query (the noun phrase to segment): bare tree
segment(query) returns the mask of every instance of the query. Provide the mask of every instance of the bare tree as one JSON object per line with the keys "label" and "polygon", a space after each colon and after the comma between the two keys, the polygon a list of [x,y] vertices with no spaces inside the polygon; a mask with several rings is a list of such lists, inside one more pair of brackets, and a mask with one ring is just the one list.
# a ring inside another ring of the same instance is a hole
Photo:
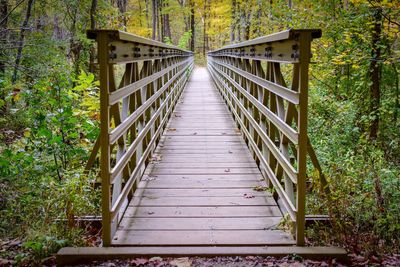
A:
{"label": "bare tree", "polygon": [[126,30],[127,22],[126,16],[125,14],[127,10],[127,6],[128,0],[117,0],[117,5],[120,13],[122,17],[122,26],[124,30]]}
{"label": "bare tree", "polygon": [[157,39],[158,27],[158,0],[152,0],[152,39],[155,40]]}
{"label": "bare tree", "polygon": [[232,0],[231,9],[231,16],[230,39],[230,40],[232,44],[235,40],[236,22],[236,0]]}
{"label": "bare tree", "polygon": [[194,52],[195,50],[195,17],[194,0],[190,0],[190,25],[191,35],[190,46],[190,50]]}
{"label": "bare tree", "polygon": [[[7,18],[8,12],[8,1],[6,0],[0,0],[0,18],[2,18],[2,20],[0,23],[0,46],[4,45],[7,41],[8,25],[8,16]],[[5,66],[4,61],[0,61],[0,78],[4,76],[5,70]]]}
{"label": "bare tree", "polygon": [[12,84],[16,84],[15,83],[17,79],[18,72],[22,56],[22,52],[24,44],[26,31],[28,27],[29,22],[34,4],[34,0],[28,0],[27,8],[26,10],[26,14],[23,22],[21,28],[19,40],[17,46],[18,48],[16,57],[14,70],[12,78]]}
{"label": "bare tree", "polygon": [[373,25],[371,34],[372,38],[371,45],[371,53],[372,58],[370,64],[369,70],[371,82],[370,91],[370,113],[373,117],[370,128],[370,133],[369,135],[371,139],[376,139],[378,134],[380,116],[379,112],[381,92],[380,91],[380,65],[379,61],[381,56],[381,50],[380,45],[382,29],[383,18],[382,13],[382,8],[380,6],[372,7],[373,17]]}
{"label": "bare tree", "polygon": [[[91,4],[90,15],[90,29],[92,29],[92,30],[96,29],[96,16],[97,4],[98,0],[92,0]],[[89,71],[93,73],[95,70],[94,68],[95,52],[94,46],[92,46],[90,50],[89,67]]]}
{"label": "bare tree", "polygon": [[168,8],[169,6],[169,2],[164,0],[163,3],[162,21],[163,37],[165,37],[169,38],[170,41],[172,37],[171,35],[170,20]]}

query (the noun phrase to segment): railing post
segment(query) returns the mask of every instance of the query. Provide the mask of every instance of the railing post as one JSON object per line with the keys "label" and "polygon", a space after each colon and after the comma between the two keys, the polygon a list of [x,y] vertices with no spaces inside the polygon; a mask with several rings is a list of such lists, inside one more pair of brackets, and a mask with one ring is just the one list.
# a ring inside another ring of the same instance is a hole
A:
{"label": "railing post", "polygon": [[109,51],[108,46],[109,38],[108,33],[100,33],[97,35],[98,49],[98,60],[100,72],[100,143],[101,159],[100,157],[102,192],[102,232],[103,246],[110,246],[111,242],[111,218],[110,216],[111,201],[110,170],[110,151],[109,134],[110,118],[109,95],[109,70],[110,66],[108,62]]}
{"label": "railing post", "polygon": [[298,164],[297,198],[296,238],[297,245],[302,246],[305,244],[305,211],[306,193],[307,149],[308,137],[307,139],[308,115],[308,77],[309,63],[311,56],[311,42],[312,38],[310,32],[303,32],[299,34],[299,103],[298,126],[298,131],[299,135],[298,140],[298,148],[297,152]]}

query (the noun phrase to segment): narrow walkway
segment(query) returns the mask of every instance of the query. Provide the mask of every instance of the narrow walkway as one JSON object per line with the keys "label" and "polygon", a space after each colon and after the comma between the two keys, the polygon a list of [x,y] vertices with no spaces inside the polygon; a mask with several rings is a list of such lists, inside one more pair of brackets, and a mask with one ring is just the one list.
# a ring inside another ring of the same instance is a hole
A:
{"label": "narrow walkway", "polygon": [[258,185],[263,186],[261,174],[234,122],[227,107],[216,89],[206,68],[195,68],[156,151],[152,162],[149,166],[123,218],[113,241],[113,246],[177,246],[282,245],[291,245],[295,243],[290,235],[276,228],[283,217],[276,203],[270,194],[253,190]]}

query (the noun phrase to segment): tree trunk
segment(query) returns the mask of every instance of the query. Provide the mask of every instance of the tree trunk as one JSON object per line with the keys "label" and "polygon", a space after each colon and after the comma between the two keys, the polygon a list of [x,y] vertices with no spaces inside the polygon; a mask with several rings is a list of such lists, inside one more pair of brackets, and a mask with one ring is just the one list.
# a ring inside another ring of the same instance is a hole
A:
{"label": "tree trunk", "polygon": [[[8,12],[8,5],[7,0],[0,0],[0,18],[4,18],[0,26],[0,39],[2,43],[6,44],[7,42],[8,24],[8,20],[7,16]],[[0,61],[0,78],[1,80],[4,76],[5,72],[5,66],[4,61]],[[1,95],[1,99],[3,99],[3,95]],[[4,50],[2,50],[3,51],[1,54],[5,53],[4,52]]]}
{"label": "tree trunk", "polygon": [[21,27],[20,36],[19,40],[17,44],[18,48],[16,57],[14,70],[12,78],[12,84],[15,84],[17,77],[21,59],[22,57],[22,52],[24,44],[26,30],[28,26],[31,15],[32,9],[34,4],[34,0],[28,0],[28,1],[25,18]]}
{"label": "tree trunk", "polygon": [[158,26],[157,20],[158,16],[157,12],[158,14],[157,0],[152,0],[152,39],[156,41],[158,28],[157,26]]}
{"label": "tree trunk", "polygon": [[244,11],[244,40],[249,40],[250,38],[250,34],[251,18],[251,10],[248,10],[246,15],[246,11]]}
{"label": "tree trunk", "polygon": [[239,2],[237,0],[236,5],[236,26],[237,32],[236,37],[236,41],[240,42],[241,40],[241,31],[240,18],[241,14],[240,14],[241,12],[240,11],[241,7]]}
{"label": "tree trunk", "polygon": [[158,5],[157,3],[158,11],[157,23],[158,27],[158,36],[157,40],[159,41],[163,41],[164,37],[164,33],[163,18],[162,12],[163,0],[158,0]]}
{"label": "tree trunk", "polygon": [[[170,20],[169,14],[168,12],[164,14],[163,15],[164,34],[164,37],[167,37],[170,41],[172,37],[172,35],[171,37]],[[164,8],[168,9],[169,5],[168,1],[165,1],[164,4]]]}
{"label": "tree trunk", "polygon": [[393,63],[392,66],[393,69],[395,74],[395,107],[393,115],[393,120],[396,125],[398,118],[398,110],[400,110],[400,95],[399,78],[399,74],[396,67],[395,63]]}
{"label": "tree trunk", "polygon": [[370,113],[373,117],[370,128],[370,132],[369,137],[372,139],[376,139],[378,135],[380,116],[379,112],[381,92],[380,91],[380,65],[379,61],[381,56],[381,51],[380,44],[382,28],[382,7],[375,7],[373,11],[373,18],[372,39],[371,45],[372,49],[372,57],[370,65],[370,77],[371,81],[370,92]]}
{"label": "tree trunk", "polygon": [[194,0],[191,0],[190,3],[190,12],[191,10],[190,19],[190,27],[191,33],[190,50],[194,52],[195,52],[195,17],[194,4]]}
{"label": "tree trunk", "polygon": [[148,28],[152,27],[150,26],[149,13],[149,0],[145,0],[146,12],[146,18],[147,28]]}
{"label": "tree trunk", "polygon": [[124,31],[125,30],[126,32],[127,20],[125,14],[127,10],[127,0],[117,0],[117,5],[120,13],[122,17],[122,21],[121,25]]}
{"label": "tree trunk", "polygon": [[208,48],[208,41],[207,28],[209,20],[210,12],[210,0],[205,0],[204,3],[204,11],[203,30],[203,56],[205,56]]}
{"label": "tree trunk", "polygon": [[230,31],[231,29],[230,36],[230,41],[232,44],[235,40],[236,21],[236,0],[232,0],[231,9],[232,7],[231,20],[231,24]]}
{"label": "tree trunk", "polygon": [[[95,30],[96,28],[96,14],[97,4],[98,0],[92,0],[91,4],[90,15],[90,28],[91,30]],[[89,71],[93,74],[95,70],[94,66],[95,54],[95,50],[93,44],[92,47],[90,49],[89,67]]]}
{"label": "tree trunk", "polygon": [[[7,0],[0,0],[0,18],[4,18],[0,25],[0,41],[1,39],[0,48],[1,48],[2,45],[6,45],[8,40],[8,21],[7,17],[8,11],[8,5]],[[6,99],[5,101],[6,95],[6,94],[4,90],[0,90],[0,114],[4,114],[7,110]],[[0,60],[0,79],[4,79],[6,66],[4,61]],[[6,57],[6,54],[4,54],[4,50],[0,49],[0,56],[2,57]]]}
{"label": "tree trunk", "polygon": [[257,9],[255,21],[253,30],[253,34],[256,38],[257,37],[261,36],[261,26],[262,8],[262,0],[257,0]]}

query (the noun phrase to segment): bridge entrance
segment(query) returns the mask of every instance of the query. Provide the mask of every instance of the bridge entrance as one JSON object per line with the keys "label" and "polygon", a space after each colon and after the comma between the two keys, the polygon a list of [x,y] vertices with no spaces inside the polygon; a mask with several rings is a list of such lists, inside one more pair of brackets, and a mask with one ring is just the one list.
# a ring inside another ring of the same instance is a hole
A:
{"label": "bridge entrance", "polygon": [[[101,133],[88,163],[88,169],[92,166],[100,150],[102,202],[103,246],[175,246],[271,246],[304,245],[306,183],[311,180],[307,175],[307,155],[317,172],[322,189],[327,191],[326,182],[307,135],[308,69],[311,56],[311,41],[321,35],[320,30],[290,30],[221,48],[208,54],[207,68],[194,67],[192,52],[119,31],[88,31],[88,36],[98,41],[98,61],[100,70],[101,110]],[[293,230],[289,233],[280,229],[282,221]]]}

